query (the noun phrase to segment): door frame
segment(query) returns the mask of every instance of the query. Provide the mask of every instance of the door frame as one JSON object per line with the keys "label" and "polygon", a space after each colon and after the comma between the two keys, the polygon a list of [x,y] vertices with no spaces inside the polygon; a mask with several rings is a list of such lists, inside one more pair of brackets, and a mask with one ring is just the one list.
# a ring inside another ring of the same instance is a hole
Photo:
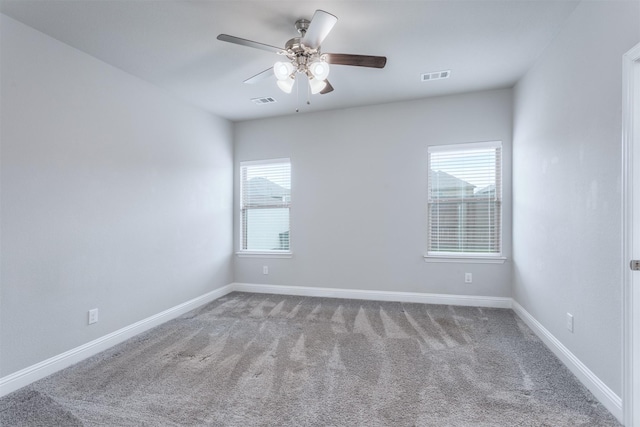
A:
{"label": "door frame", "polygon": [[637,252],[640,247],[640,242],[634,241],[633,234],[640,234],[640,220],[633,221],[634,215],[640,219],[640,197],[634,198],[633,190],[640,191],[640,144],[640,109],[640,43],[623,55],[622,155],[623,213],[622,223],[623,231],[623,287],[622,291],[623,317],[623,393],[622,397],[624,426],[640,426],[640,326],[640,272],[631,272],[629,264],[633,256],[640,260],[640,253],[634,254],[634,245]]}

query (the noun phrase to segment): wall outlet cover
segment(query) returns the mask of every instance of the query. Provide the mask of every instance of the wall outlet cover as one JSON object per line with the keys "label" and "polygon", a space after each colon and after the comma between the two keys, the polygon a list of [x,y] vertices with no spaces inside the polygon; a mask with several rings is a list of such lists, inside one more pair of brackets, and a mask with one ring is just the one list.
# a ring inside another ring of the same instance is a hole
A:
{"label": "wall outlet cover", "polygon": [[574,331],[574,318],[572,314],[571,313],[567,313],[566,316],[566,326],[569,331],[572,332]]}
{"label": "wall outlet cover", "polygon": [[88,323],[90,324],[97,323],[98,321],[98,309],[97,308],[89,310],[88,315]]}

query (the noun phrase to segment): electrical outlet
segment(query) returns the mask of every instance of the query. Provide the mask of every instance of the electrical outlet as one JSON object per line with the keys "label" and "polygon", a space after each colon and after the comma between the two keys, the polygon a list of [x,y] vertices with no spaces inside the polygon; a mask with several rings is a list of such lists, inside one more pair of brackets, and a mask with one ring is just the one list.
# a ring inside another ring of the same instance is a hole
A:
{"label": "electrical outlet", "polygon": [[571,313],[567,313],[566,316],[566,326],[569,331],[573,333],[574,331],[574,318],[572,314]]}
{"label": "electrical outlet", "polygon": [[472,283],[472,273],[465,273],[465,283]]}
{"label": "electrical outlet", "polygon": [[263,273],[264,275],[268,275],[269,274],[268,270],[268,266],[263,266]]}
{"label": "electrical outlet", "polygon": [[97,323],[98,321],[98,309],[97,308],[89,310],[88,315],[88,323],[90,324]]}

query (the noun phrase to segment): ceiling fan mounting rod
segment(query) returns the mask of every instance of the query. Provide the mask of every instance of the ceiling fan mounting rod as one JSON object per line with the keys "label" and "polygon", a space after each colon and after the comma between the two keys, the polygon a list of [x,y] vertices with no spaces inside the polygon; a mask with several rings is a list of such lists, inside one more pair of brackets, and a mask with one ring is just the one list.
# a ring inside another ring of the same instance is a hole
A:
{"label": "ceiling fan mounting rod", "polygon": [[296,21],[295,26],[296,29],[299,33],[302,39],[304,37],[308,29],[311,22],[309,20],[305,19],[300,19]]}

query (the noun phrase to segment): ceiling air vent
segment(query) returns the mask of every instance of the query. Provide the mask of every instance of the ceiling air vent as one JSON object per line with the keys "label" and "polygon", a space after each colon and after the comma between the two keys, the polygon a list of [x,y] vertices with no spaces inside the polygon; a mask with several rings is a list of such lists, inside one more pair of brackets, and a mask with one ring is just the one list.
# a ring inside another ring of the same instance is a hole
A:
{"label": "ceiling air vent", "polygon": [[450,74],[451,74],[450,70],[443,70],[445,71],[441,71],[425,73],[421,74],[421,81],[426,82],[424,81],[429,81],[443,79],[449,78]]}
{"label": "ceiling air vent", "polygon": [[258,98],[252,98],[251,101],[258,105],[274,103],[277,101],[274,98],[270,97],[260,97]]}

